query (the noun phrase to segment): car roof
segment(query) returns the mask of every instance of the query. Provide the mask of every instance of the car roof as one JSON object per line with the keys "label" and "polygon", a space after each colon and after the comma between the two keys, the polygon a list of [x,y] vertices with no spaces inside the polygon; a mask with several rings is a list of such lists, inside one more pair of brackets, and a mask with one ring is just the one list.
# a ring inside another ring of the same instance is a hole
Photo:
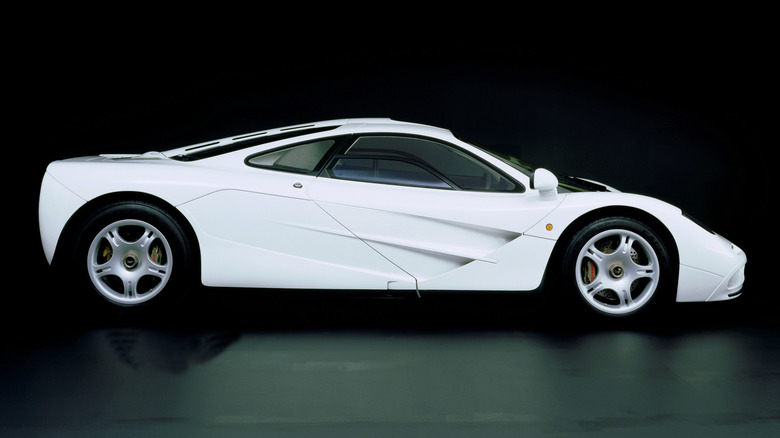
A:
{"label": "car roof", "polygon": [[336,135],[355,133],[382,132],[402,132],[420,134],[437,135],[450,134],[448,130],[418,123],[399,121],[388,118],[353,118],[351,119],[338,119],[301,124],[245,133],[240,135],[227,137],[189,145],[162,152],[165,156],[184,160],[188,158],[195,159],[218,155],[239,148],[246,147],[247,143],[254,143],[258,144],[320,132],[331,131]]}

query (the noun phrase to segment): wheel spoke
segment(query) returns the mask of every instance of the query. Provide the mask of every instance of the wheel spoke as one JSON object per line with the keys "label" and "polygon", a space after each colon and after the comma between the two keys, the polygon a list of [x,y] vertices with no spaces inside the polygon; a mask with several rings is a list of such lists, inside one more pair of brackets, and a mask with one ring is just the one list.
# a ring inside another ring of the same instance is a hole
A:
{"label": "wheel spoke", "polygon": [[588,253],[594,261],[600,264],[604,259],[606,255],[606,254],[597,248],[596,249],[595,243],[591,245],[590,245],[587,250]]}
{"label": "wheel spoke", "polygon": [[135,288],[135,284],[132,282],[134,281],[126,280],[124,282],[124,297],[127,299],[132,300],[137,298],[138,297],[137,292]]}
{"label": "wheel spoke", "polygon": [[635,303],[633,298],[628,290],[623,290],[617,294],[620,300],[619,307],[625,309],[629,309],[634,307]]}
{"label": "wheel spoke", "polygon": [[146,248],[149,243],[149,242],[153,241],[157,238],[152,230],[146,228],[143,234],[137,242],[134,243],[138,244],[141,248]]}
{"label": "wheel spoke", "polygon": [[134,219],[126,219],[111,223],[94,235],[89,251],[88,273],[94,286],[104,297],[116,303],[126,305],[137,305],[152,299],[165,287],[171,277],[171,248],[164,235],[157,229],[148,223]]}
{"label": "wheel spoke", "polygon": [[587,285],[587,291],[586,289],[587,294],[591,296],[592,297],[603,290],[604,290],[605,286],[603,282],[602,281],[598,281],[591,284]]}
{"label": "wheel spoke", "polygon": [[626,234],[621,233],[620,238],[620,251],[624,256],[630,254],[631,248],[633,247],[635,240],[634,238]]}
{"label": "wheel spoke", "polygon": [[146,275],[148,275],[156,277],[160,279],[164,279],[167,275],[167,271],[164,266],[158,265],[154,264],[156,265],[149,266],[146,270]]}
{"label": "wheel spoke", "polygon": [[634,278],[638,279],[641,278],[652,278],[656,277],[656,271],[649,267],[638,267],[634,272]]}
{"label": "wheel spoke", "polygon": [[101,278],[112,274],[113,268],[112,264],[109,260],[109,262],[102,264],[91,264],[90,267],[91,271],[91,275],[97,278]]}
{"label": "wheel spoke", "polygon": [[120,227],[116,226],[106,230],[103,234],[103,236],[110,245],[115,249],[120,247],[124,242],[119,236],[119,228]]}
{"label": "wheel spoke", "polygon": [[630,229],[614,228],[603,230],[590,236],[580,247],[579,254],[576,260],[576,272],[579,291],[587,303],[595,309],[608,314],[628,314],[644,306],[655,292],[661,273],[655,247],[641,234]]}

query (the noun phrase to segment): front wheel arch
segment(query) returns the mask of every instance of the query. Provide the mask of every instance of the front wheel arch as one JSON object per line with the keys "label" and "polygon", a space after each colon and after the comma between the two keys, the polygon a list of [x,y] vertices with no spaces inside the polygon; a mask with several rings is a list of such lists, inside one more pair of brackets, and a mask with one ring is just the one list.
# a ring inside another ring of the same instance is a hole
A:
{"label": "front wheel arch", "polygon": [[679,273],[679,253],[676,241],[666,226],[657,218],[646,211],[630,207],[606,207],[587,212],[568,225],[557,241],[549,260],[545,276],[544,294],[548,296],[558,294],[570,295],[570,286],[565,280],[564,258],[572,241],[578,233],[590,224],[599,219],[610,217],[622,217],[643,223],[657,234],[667,251],[669,266],[667,277],[664,281],[668,288],[666,299],[675,299]]}

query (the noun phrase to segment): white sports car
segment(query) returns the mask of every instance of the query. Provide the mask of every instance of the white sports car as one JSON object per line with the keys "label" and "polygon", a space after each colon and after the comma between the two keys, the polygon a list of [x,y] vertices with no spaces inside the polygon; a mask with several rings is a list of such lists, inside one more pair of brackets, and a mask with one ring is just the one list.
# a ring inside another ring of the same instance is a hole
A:
{"label": "white sports car", "polygon": [[196,282],[206,286],[251,288],[410,291],[419,295],[441,291],[538,291],[546,284],[557,284],[548,293],[566,292],[600,314],[618,316],[633,314],[659,301],[718,301],[738,297],[743,286],[746,255],[738,247],[696,223],[677,208],[652,198],[622,193],[595,182],[554,176],[549,170],[532,168],[515,158],[492,152],[459,138],[446,129],[385,119],[345,119],[267,130],[166,151],[132,155],[105,155],[55,161],[48,166],[42,181],[39,212],[41,237],[47,261],[79,276],[109,302],[121,306],[137,306],[160,301]]}

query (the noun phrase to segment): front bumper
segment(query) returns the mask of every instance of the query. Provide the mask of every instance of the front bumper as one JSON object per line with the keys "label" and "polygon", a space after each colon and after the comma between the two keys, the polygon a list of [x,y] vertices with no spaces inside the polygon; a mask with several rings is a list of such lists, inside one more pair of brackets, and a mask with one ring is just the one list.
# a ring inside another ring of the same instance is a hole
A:
{"label": "front bumper", "polygon": [[731,245],[733,253],[731,268],[723,275],[680,264],[677,302],[706,302],[730,300],[741,295],[746,277],[745,272],[747,258],[744,252],[735,245]]}

